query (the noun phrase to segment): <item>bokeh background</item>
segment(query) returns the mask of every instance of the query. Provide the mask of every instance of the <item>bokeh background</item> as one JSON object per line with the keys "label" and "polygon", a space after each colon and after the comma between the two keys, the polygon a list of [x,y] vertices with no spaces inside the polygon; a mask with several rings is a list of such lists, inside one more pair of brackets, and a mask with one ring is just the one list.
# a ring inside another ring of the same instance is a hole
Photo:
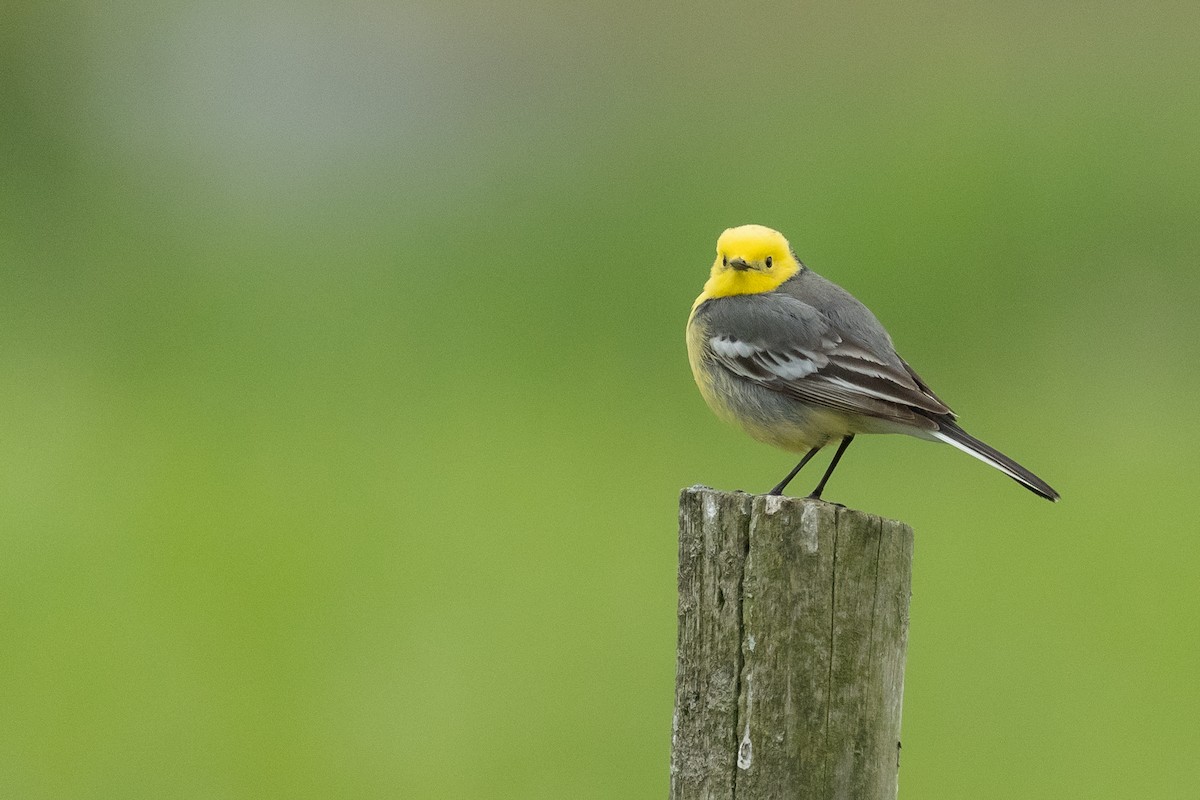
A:
{"label": "bokeh background", "polygon": [[723,227],[753,221],[782,228],[807,264],[855,292],[886,322],[901,351],[977,433],[1042,473],[1065,497],[1053,507],[956,450],[893,436],[859,441],[830,485],[830,499],[909,522],[917,530],[901,798],[1200,797],[1200,554],[1196,412],[1200,357],[1200,15],[1194,3],[579,4],[536,2],[253,4],[8,2],[0,39],[0,796],[15,798],[665,798],[674,675],[677,490],[692,483],[764,491],[794,462],[716,422],[693,389],[681,333]]}

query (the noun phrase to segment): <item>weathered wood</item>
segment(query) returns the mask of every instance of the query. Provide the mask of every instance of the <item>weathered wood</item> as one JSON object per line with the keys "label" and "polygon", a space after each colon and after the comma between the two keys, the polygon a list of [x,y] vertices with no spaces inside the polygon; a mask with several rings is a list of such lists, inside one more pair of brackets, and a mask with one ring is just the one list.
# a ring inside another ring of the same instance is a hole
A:
{"label": "weathered wood", "polygon": [[674,800],[894,799],[897,789],[901,708],[911,579],[912,531],[905,524],[814,500],[750,495],[693,487],[682,492],[680,506],[678,645],[675,715],[673,724],[670,797]]}

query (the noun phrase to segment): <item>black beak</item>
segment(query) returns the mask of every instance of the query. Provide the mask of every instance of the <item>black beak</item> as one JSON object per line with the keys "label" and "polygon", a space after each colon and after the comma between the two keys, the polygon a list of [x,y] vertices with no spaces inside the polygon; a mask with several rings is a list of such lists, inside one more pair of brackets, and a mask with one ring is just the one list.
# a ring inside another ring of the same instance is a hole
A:
{"label": "black beak", "polygon": [[731,268],[740,271],[745,271],[751,269],[751,267],[743,258],[734,258],[729,260],[728,265]]}

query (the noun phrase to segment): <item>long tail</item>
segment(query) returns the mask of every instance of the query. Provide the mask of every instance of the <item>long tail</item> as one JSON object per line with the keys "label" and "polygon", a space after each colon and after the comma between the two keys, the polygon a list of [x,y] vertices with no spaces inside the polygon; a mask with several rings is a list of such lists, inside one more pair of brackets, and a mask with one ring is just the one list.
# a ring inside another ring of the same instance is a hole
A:
{"label": "long tail", "polygon": [[1036,494],[1051,501],[1057,501],[1060,496],[1052,487],[1032,472],[997,450],[968,434],[955,424],[945,420],[938,420],[939,430],[931,434],[938,439],[952,445],[961,450],[1000,470]]}

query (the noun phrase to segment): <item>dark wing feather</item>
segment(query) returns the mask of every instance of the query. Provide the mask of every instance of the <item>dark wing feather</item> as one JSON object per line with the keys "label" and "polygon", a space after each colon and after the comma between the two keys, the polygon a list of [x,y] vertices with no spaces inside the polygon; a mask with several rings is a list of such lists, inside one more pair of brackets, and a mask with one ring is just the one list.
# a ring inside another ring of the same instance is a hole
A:
{"label": "dark wing feather", "polygon": [[870,346],[850,332],[838,329],[831,320],[813,307],[793,297],[774,293],[723,298],[720,303],[707,303],[702,309],[712,355],[720,365],[734,374],[804,402],[851,414],[877,418],[929,428],[936,427],[929,418],[950,415],[950,409],[941,402],[890,347]]}

